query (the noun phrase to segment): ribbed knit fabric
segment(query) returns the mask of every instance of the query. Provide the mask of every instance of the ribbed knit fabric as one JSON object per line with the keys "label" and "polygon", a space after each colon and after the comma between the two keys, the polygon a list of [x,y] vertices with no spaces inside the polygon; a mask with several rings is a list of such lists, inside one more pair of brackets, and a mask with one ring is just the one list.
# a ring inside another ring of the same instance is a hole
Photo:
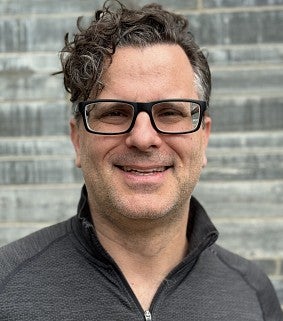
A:
{"label": "ribbed knit fabric", "polygon": [[[110,256],[106,253],[96,237],[95,230],[90,221],[86,190],[83,188],[77,216],[59,224],[44,229],[0,249],[0,321],[7,321],[66,321],[138,321],[145,320],[144,312],[119,269]],[[150,312],[153,321],[166,321],[170,320],[187,321],[283,321],[282,312],[274,290],[267,276],[250,262],[221,248],[214,243],[218,233],[200,204],[192,197],[188,230],[190,245],[189,255],[170,273],[157,292],[151,305]]]}

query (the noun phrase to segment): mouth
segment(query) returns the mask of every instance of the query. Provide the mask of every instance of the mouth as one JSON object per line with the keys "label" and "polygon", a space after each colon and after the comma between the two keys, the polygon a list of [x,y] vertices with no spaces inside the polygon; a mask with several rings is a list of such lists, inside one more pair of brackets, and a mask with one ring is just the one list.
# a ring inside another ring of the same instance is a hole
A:
{"label": "mouth", "polygon": [[121,170],[128,173],[134,173],[140,175],[150,175],[158,173],[162,173],[172,167],[173,166],[162,166],[146,168],[137,167],[116,165],[116,167],[117,167]]}

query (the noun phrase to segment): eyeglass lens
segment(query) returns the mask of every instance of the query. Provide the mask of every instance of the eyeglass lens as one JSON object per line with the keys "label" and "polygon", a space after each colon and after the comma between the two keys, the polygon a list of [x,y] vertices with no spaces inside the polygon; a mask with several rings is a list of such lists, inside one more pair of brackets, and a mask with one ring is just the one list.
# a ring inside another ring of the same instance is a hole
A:
{"label": "eyeglass lens", "polygon": [[[167,133],[174,133],[192,131],[196,129],[199,123],[201,111],[199,104],[186,101],[171,101],[169,102],[161,102],[155,103],[152,107],[152,117],[156,127],[161,131]],[[88,126],[93,131],[101,133],[115,133],[124,132],[128,130],[132,123],[135,112],[134,108],[131,104],[123,102],[107,102],[97,102],[88,104],[85,108],[85,113]]]}

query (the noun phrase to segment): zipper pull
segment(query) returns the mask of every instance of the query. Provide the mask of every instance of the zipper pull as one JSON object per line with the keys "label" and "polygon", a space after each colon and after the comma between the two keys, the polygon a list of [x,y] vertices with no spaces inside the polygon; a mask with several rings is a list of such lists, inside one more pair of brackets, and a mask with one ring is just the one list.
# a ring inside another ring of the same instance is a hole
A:
{"label": "zipper pull", "polygon": [[144,312],[145,321],[151,321],[152,319],[152,317],[150,311],[149,312],[148,310]]}

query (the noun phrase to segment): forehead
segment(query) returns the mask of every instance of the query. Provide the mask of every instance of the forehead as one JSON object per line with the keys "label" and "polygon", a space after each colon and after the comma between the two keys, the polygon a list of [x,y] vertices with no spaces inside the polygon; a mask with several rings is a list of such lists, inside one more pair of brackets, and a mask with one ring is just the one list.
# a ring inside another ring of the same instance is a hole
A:
{"label": "forehead", "polygon": [[[151,91],[153,97],[151,99],[165,98],[163,94],[167,92],[169,96],[175,95],[167,98],[176,98],[179,91],[186,91],[185,96],[192,95],[194,79],[194,75],[192,67],[189,60],[184,51],[179,45],[169,44],[160,44],[144,47],[128,47],[118,48],[113,57],[112,63],[106,71],[104,77],[104,89],[101,96],[106,96],[110,94],[116,98],[122,94],[133,93],[144,95]],[[158,95],[163,96],[158,98]]]}

